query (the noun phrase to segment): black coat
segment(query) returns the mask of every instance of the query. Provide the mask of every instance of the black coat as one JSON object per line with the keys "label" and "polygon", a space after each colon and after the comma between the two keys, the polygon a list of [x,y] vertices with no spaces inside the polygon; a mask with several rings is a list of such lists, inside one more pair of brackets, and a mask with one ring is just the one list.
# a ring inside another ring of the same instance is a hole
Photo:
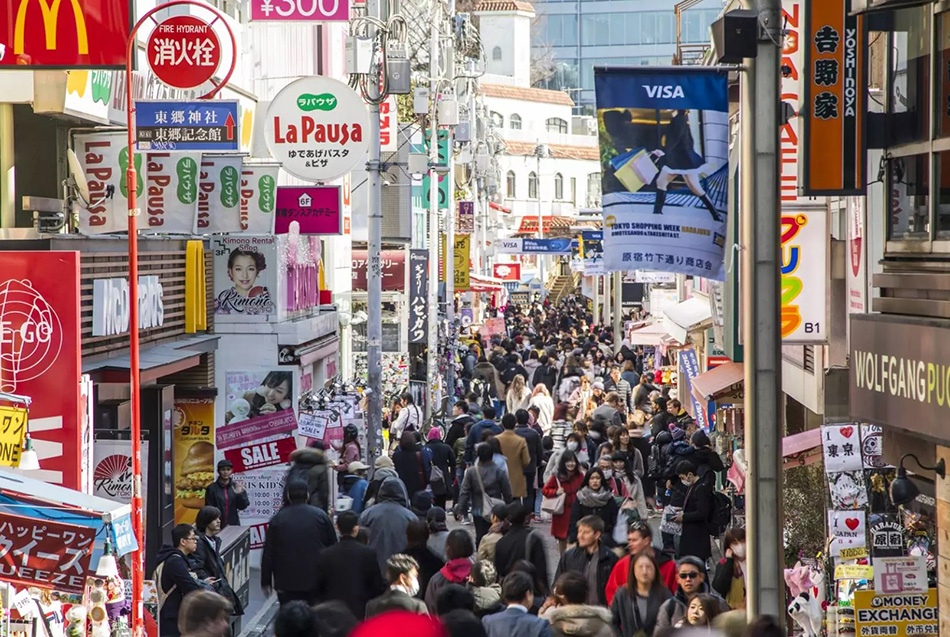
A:
{"label": "black coat", "polygon": [[538,432],[528,426],[519,426],[514,429],[515,433],[525,439],[530,456],[530,464],[523,469],[526,476],[533,476],[526,481],[530,484],[537,481],[532,478],[536,472],[544,452],[541,437]]}
{"label": "black coat", "polygon": [[535,386],[538,384],[543,384],[548,388],[550,395],[555,396],[555,389],[557,382],[558,369],[554,366],[548,365],[542,365],[535,370],[534,376],[531,380],[531,386]]}
{"label": "black coat", "polygon": [[397,475],[406,487],[410,500],[416,492],[426,489],[428,485],[431,469],[431,452],[424,448],[407,451],[400,446],[396,450],[392,458]]}
{"label": "black coat", "polygon": [[427,589],[430,579],[434,576],[441,570],[445,563],[442,558],[433,553],[427,546],[423,545],[410,548],[407,548],[401,552],[414,558],[419,565],[418,575],[420,587],[420,591],[424,594]]}
{"label": "black coat", "polygon": [[186,556],[178,549],[168,544],[162,546],[157,555],[157,561],[162,570],[159,585],[166,596],[159,612],[160,627],[160,636],[165,637],[176,637],[180,635],[178,624],[179,609],[184,596],[201,588],[196,578],[192,576]]}
{"label": "black coat", "polygon": [[709,528],[709,521],[712,509],[712,489],[704,481],[699,481],[687,489],[684,501],[682,532],[677,557],[693,556],[705,561],[711,556],[711,548]]}
{"label": "black coat", "polygon": [[213,586],[217,592],[231,600],[233,607],[233,615],[244,615],[244,608],[236,593],[227,581],[227,574],[225,565],[221,557],[221,538],[216,536],[210,537],[200,532],[196,532],[197,539],[196,550],[188,557],[191,569],[201,581],[211,577],[218,580]]}
{"label": "black coat", "polygon": [[464,414],[455,418],[451,421],[444,441],[449,447],[453,447],[456,440],[465,436],[465,426],[468,425],[474,424],[475,421],[473,417],[467,414]]}
{"label": "black coat", "polygon": [[249,507],[249,499],[246,490],[239,494],[234,492],[234,480],[230,479],[226,487],[222,487],[217,479],[205,489],[205,506],[215,506],[221,513],[221,528],[231,525],[240,525],[239,512]]}
{"label": "black coat", "polygon": [[386,588],[374,550],[350,537],[342,537],[340,542],[321,551],[317,559],[317,576],[316,597],[319,602],[337,600],[345,603],[359,620],[364,618],[367,603],[384,592]]}
{"label": "black coat", "polygon": [[665,585],[650,591],[647,601],[646,614],[641,616],[635,608],[636,602],[634,594],[625,586],[618,589],[611,604],[610,609],[613,619],[613,624],[621,637],[632,637],[641,631],[647,635],[652,635],[655,629],[661,606],[673,595]]}
{"label": "black coat", "polygon": [[382,614],[389,611],[402,611],[420,614],[427,614],[428,610],[425,604],[422,600],[412,597],[400,590],[390,588],[381,595],[368,603],[366,609],[366,618]]}
{"label": "black coat", "polygon": [[272,518],[267,529],[261,564],[261,588],[272,587],[279,591],[302,593],[313,593],[317,584],[317,561],[322,549],[336,544],[337,539],[332,522],[326,512],[306,503],[286,505]]}
{"label": "black coat", "polygon": [[671,414],[665,410],[653,416],[650,425],[652,434],[654,439],[662,432],[669,431],[669,424],[676,424],[676,418]]}
{"label": "black coat", "polygon": [[453,484],[455,471],[455,455],[453,449],[447,443],[440,440],[431,440],[426,443],[425,447],[431,451],[431,464],[438,467],[443,473],[445,478],[446,486],[449,487]]}
{"label": "black coat", "polygon": [[711,488],[715,488],[716,478],[716,473],[724,471],[725,468],[721,458],[714,450],[707,448],[697,448],[692,455],[691,459],[697,466],[697,474],[704,483]]}
{"label": "black coat", "polygon": [[[598,605],[607,606],[605,590],[607,583],[613,568],[619,560],[615,553],[609,549],[601,542],[598,547],[599,559],[597,577]],[[565,552],[560,558],[555,576],[555,582],[562,573],[569,572],[576,572],[584,575],[591,558],[587,553],[586,549],[578,546]]]}
{"label": "black coat", "polygon": [[604,530],[601,538],[601,542],[609,546],[614,546],[612,535],[617,520],[619,509],[613,497],[610,497],[603,506],[597,507],[584,506],[579,500],[576,499],[571,509],[571,517],[567,541],[574,544],[577,540],[577,525],[579,520],[588,515],[595,515],[601,518],[604,523]]}
{"label": "black coat", "polygon": [[[528,541],[528,536],[532,531],[524,526],[512,526],[510,530],[496,543],[494,564],[496,569],[499,581],[510,572],[518,561],[526,559],[534,565],[537,571],[538,579],[544,582],[546,587],[550,586],[546,554],[542,537],[536,533]],[[547,594],[548,588],[543,593]]]}

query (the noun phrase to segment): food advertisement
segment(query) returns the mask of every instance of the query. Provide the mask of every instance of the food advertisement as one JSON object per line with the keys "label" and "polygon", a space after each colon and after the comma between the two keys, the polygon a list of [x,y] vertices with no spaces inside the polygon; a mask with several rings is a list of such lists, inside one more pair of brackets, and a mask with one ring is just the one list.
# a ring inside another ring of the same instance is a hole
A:
{"label": "food advertisement", "polygon": [[214,397],[176,398],[173,434],[174,454],[173,476],[175,487],[175,524],[194,523],[198,510],[204,506],[205,488],[216,479],[215,466],[215,456]]}

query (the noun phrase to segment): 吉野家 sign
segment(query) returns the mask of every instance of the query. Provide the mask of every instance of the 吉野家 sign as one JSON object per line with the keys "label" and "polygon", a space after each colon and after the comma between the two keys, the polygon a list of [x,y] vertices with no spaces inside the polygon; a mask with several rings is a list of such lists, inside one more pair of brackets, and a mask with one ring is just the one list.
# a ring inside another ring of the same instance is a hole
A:
{"label": "\u5409\u91ce\u5bb6 sign", "polygon": [[175,88],[188,89],[199,87],[212,78],[221,60],[221,47],[218,38],[210,24],[201,19],[191,15],[180,15],[170,17],[158,24],[149,36],[147,47],[147,56],[148,64],[158,79],[167,85]]}
{"label": "\u5409\u91ce\u5bb6 sign", "polygon": [[0,466],[18,467],[20,462],[20,456],[27,428],[28,412],[25,408],[2,406],[0,410]]}
{"label": "\u5409\u91ce\u5bb6 sign", "polygon": [[127,59],[127,43],[130,30],[130,0],[73,0],[50,2],[43,0],[7,0],[0,16],[0,65],[26,69],[44,67],[88,69],[125,66]]}
{"label": "\u5409\u91ce\u5bb6 sign", "polygon": [[240,150],[240,137],[238,129],[238,102],[234,100],[197,100],[184,102],[166,101],[136,101],[135,108],[136,145],[137,150],[214,151],[212,152],[235,151]]}
{"label": "\u5409\u91ce\u5bb6 sign", "polygon": [[311,22],[348,21],[350,5],[349,0],[251,0],[251,21],[304,21]]}
{"label": "\u5409\u91ce\u5bb6 sign", "polygon": [[277,187],[274,234],[289,234],[291,222],[298,222],[300,235],[342,235],[342,199],[340,186]]}
{"label": "\u5409\u91ce\u5bb6 sign", "polygon": [[368,110],[361,97],[346,84],[331,78],[315,76],[299,79],[285,86],[276,96],[268,108],[265,120],[265,137],[268,149],[273,157],[280,162],[287,172],[306,181],[323,181],[337,178],[349,172],[364,160],[369,140],[363,137],[369,126]]}
{"label": "\u5409\u91ce\u5bb6 sign", "polygon": [[[127,278],[94,279],[93,286],[93,315],[92,336],[109,336],[122,334],[128,331],[130,327],[129,286]],[[164,325],[164,312],[163,289],[159,276],[139,276],[139,329],[149,329]]]}

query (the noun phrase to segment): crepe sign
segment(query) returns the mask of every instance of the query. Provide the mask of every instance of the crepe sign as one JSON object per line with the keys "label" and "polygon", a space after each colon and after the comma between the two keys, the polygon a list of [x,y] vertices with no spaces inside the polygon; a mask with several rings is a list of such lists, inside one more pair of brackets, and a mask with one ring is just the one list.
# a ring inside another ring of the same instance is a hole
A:
{"label": "crepe sign", "polygon": [[859,424],[846,424],[844,425],[824,425],[821,430],[825,468],[826,472],[853,471],[859,470],[863,468],[861,452],[860,431]]}
{"label": "crepe sign", "polygon": [[829,535],[832,539],[830,547],[831,556],[840,556],[843,549],[866,548],[866,512],[862,510],[852,511],[840,511],[834,510],[828,512]]}

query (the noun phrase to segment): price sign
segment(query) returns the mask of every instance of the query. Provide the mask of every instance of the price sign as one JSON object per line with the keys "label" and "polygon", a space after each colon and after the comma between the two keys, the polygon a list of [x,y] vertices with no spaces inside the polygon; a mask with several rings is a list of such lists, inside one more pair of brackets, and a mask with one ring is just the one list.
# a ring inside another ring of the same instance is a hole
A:
{"label": "price sign", "polygon": [[251,21],[304,21],[313,22],[336,21],[348,21],[350,6],[348,0],[251,0]]}

